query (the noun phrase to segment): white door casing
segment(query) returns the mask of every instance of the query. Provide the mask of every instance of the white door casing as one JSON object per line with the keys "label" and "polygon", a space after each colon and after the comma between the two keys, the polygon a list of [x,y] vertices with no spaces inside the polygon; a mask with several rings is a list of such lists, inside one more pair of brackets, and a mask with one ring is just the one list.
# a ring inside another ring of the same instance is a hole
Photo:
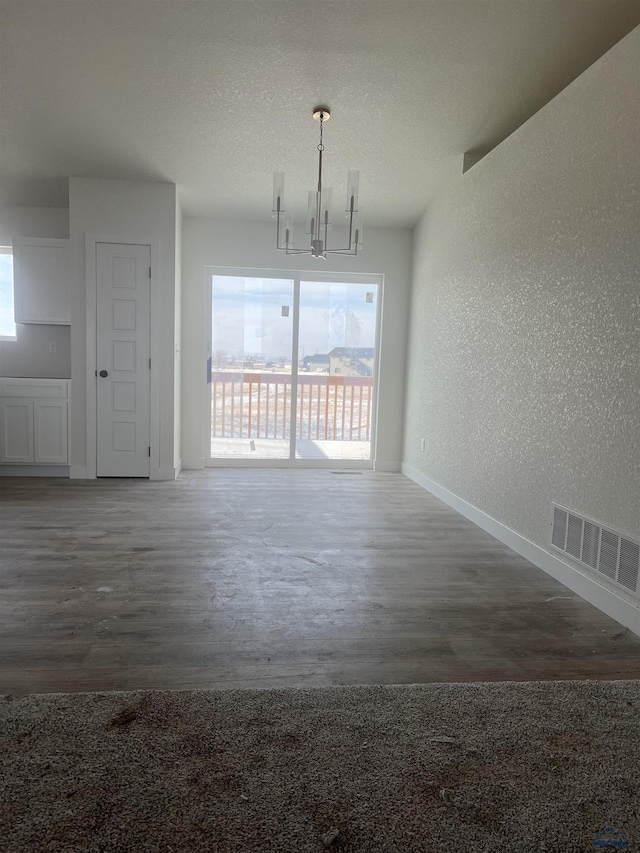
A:
{"label": "white door casing", "polygon": [[97,477],[150,477],[150,246],[96,242],[97,323],[96,330],[96,401]]}

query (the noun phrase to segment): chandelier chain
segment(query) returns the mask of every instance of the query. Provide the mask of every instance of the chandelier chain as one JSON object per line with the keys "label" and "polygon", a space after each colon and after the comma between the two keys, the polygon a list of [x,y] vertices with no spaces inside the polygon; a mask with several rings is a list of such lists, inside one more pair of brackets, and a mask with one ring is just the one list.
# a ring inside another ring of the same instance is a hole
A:
{"label": "chandelier chain", "polygon": [[324,150],[323,139],[323,125],[324,113],[320,111],[320,141],[318,147],[317,147],[319,151],[323,151]]}

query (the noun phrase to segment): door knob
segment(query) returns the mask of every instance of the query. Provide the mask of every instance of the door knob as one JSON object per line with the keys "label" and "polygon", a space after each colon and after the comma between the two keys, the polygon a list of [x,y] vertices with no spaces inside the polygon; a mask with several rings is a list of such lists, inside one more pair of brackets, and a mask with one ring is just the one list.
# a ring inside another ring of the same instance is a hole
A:
{"label": "door knob", "polygon": [[101,370],[99,374],[101,376],[99,377],[105,378],[108,376],[108,372],[105,370]]}

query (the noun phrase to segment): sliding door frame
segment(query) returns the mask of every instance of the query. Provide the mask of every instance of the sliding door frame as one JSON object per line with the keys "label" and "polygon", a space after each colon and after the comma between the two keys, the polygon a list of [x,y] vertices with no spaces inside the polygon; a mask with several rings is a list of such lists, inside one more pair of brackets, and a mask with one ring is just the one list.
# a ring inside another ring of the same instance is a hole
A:
{"label": "sliding door frame", "polygon": [[[375,458],[377,427],[378,421],[380,360],[384,275],[376,274],[321,272],[317,271],[205,266],[205,305],[203,334],[206,347],[205,356],[209,365],[213,350],[212,331],[212,277],[217,276],[289,280],[293,282],[293,319],[292,344],[290,453],[289,458],[275,459],[256,459],[216,458],[211,456],[211,397],[210,384],[205,369],[203,393],[204,397],[205,431],[205,467],[274,468],[372,469]],[[372,406],[372,423],[370,439],[370,455],[368,460],[316,459],[295,458],[296,441],[299,331],[300,295],[302,281],[332,284],[369,284],[377,286],[375,333],[375,367]]]}

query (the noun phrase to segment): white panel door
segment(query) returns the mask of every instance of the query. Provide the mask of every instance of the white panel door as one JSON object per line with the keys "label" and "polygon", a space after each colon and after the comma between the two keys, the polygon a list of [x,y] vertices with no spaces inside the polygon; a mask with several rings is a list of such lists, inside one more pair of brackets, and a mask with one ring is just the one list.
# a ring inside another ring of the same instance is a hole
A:
{"label": "white panel door", "polygon": [[34,459],[33,416],[33,401],[22,399],[5,399],[0,401],[1,424],[0,443],[0,462],[9,463],[32,463]]}
{"label": "white panel door", "polygon": [[140,245],[97,243],[96,247],[97,301],[97,477],[150,477],[150,246]]}

